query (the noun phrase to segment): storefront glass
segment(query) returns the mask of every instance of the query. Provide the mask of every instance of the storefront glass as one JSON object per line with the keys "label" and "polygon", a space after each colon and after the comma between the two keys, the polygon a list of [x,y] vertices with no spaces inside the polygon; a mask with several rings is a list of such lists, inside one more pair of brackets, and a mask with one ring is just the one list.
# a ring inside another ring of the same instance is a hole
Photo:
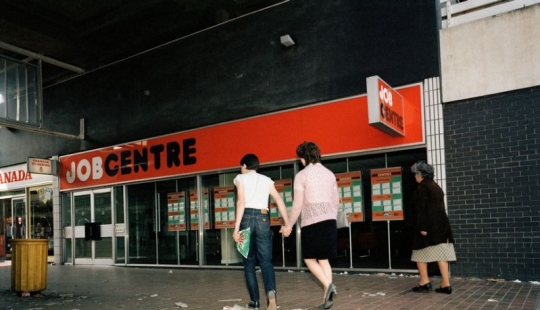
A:
{"label": "storefront glass", "polygon": [[124,186],[116,186],[113,190],[114,204],[114,208],[115,212],[114,216],[115,222],[116,248],[115,263],[122,264],[126,262],[125,253],[125,235],[124,198]]}
{"label": "storefront glass", "polygon": [[[92,257],[97,258],[114,256],[115,263],[134,265],[183,265],[242,266],[242,258],[236,249],[232,235],[236,213],[236,191],[233,181],[239,171],[230,171],[200,176],[201,189],[197,189],[197,177],[193,177],[117,186],[108,190],[80,192],[74,193],[74,230],[80,229],[88,221],[87,214],[92,213],[95,221],[115,226],[118,234],[104,237],[92,247],[82,238],[76,238],[74,246],[76,258]],[[352,220],[349,227],[338,229],[338,257],[331,262],[334,268],[367,270],[416,269],[410,260],[410,240],[411,198],[415,183],[409,168],[412,163],[425,158],[425,149],[412,150],[323,160],[323,164],[337,175],[342,208],[349,202],[360,216]],[[376,206],[373,173],[376,169],[397,169],[398,175],[399,202],[402,218],[387,220],[374,215]],[[273,235],[273,263],[276,268],[305,268],[296,229],[288,239],[279,234],[280,224],[276,209],[271,215]],[[281,194],[290,213],[295,171],[302,168],[295,162],[286,165],[265,167],[258,172],[271,178]],[[357,175],[356,186],[346,187],[339,184],[344,175]],[[70,235],[66,233],[66,262],[69,258]],[[71,215],[67,207],[64,214],[65,224],[69,226]],[[199,228],[202,232],[203,246],[199,247]],[[69,195],[63,194],[63,200],[67,204]],[[116,248],[115,255],[109,251]]]}
{"label": "storefront glass", "polygon": [[66,263],[73,263],[72,242],[73,238],[72,217],[72,206],[71,201],[72,193],[61,193],[61,203],[62,225],[64,232],[64,236],[65,238],[63,244],[64,245],[63,250],[63,261]]}
{"label": "storefront glass", "polygon": [[[338,251],[339,257],[332,262],[335,268],[353,268],[378,270],[391,269],[416,269],[410,260],[411,251],[409,230],[411,217],[410,211],[413,203],[410,198],[415,186],[415,182],[409,167],[415,162],[425,158],[425,149],[403,151],[322,161],[324,165],[338,175],[341,173],[360,172],[362,184],[363,219],[351,222],[349,228],[338,229]],[[400,181],[402,197],[402,206],[404,218],[396,220],[381,220],[373,217],[372,187],[373,188],[371,172],[375,169],[394,167],[401,171]]]}
{"label": "storefront glass", "polygon": [[48,253],[49,261],[54,261],[53,218],[53,202],[52,198],[53,190],[52,185],[46,185],[44,186],[32,187],[28,189],[29,194],[30,218],[30,225],[29,230],[31,233],[31,238],[36,239],[49,239]]}
{"label": "storefront glass", "polygon": [[[15,233],[15,229],[14,225],[16,220],[13,215],[24,211],[24,208],[21,209],[21,201],[24,205],[24,196],[25,190],[21,189],[19,190],[12,190],[0,192],[0,219],[3,221],[0,224],[0,259],[11,259],[11,241]],[[13,207],[13,206],[15,206],[15,211]]]}
{"label": "storefront glass", "polygon": [[189,224],[189,203],[190,193],[196,190],[195,177],[183,179],[137,184],[127,186],[128,208],[129,243],[128,264],[164,264],[173,265],[184,264],[193,265],[198,264],[197,237],[197,229],[193,230]]}

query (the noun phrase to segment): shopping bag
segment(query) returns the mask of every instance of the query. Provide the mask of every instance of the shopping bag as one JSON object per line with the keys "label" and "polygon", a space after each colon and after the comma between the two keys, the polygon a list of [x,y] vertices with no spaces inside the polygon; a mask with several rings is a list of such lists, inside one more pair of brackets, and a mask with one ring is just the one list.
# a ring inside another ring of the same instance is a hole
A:
{"label": "shopping bag", "polygon": [[347,214],[345,211],[339,210],[341,211],[338,211],[336,220],[337,226],[338,229],[342,228],[346,228],[349,227],[349,222],[347,218]]}
{"label": "shopping bag", "polygon": [[249,227],[245,229],[240,231],[239,232],[240,238],[240,242],[237,242],[236,247],[237,245],[237,249],[246,259],[247,257],[249,252],[250,244],[250,238],[251,234],[250,229]]}

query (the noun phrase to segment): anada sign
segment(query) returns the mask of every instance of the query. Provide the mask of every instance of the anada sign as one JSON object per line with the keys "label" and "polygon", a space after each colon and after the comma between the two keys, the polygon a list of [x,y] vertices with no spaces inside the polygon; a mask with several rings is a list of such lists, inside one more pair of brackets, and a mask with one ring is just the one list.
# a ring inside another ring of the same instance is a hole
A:
{"label": "anada sign", "polygon": [[394,137],[405,137],[404,102],[403,96],[392,88],[380,78],[377,76],[373,76],[366,79],[367,87],[369,124]]}

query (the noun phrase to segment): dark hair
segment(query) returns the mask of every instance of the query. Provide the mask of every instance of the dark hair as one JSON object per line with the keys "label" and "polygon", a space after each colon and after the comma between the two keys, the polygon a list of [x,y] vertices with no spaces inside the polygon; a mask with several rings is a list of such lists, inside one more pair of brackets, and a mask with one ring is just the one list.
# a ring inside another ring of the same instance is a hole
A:
{"label": "dark hair", "polygon": [[296,152],[297,157],[302,158],[306,161],[306,164],[313,163],[319,163],[321,160],[321,156],[319,147],[318,147],[315,143],[306,141],[302,143],[297,147]]}
{"label": "dark hair", "polygon": [[418,162],[414,164],[411,168],[411,170],[413,173],[421,175],[424,178],[432,179],[434,176],[434,168],[430,165],[428,164],[424,161],[418,161]]}
{"label": "dark hair", "polygon": [[242,167],[245,163],[247,169],[257,171],[259,168],[259,160],[257,156],[253,154],[247,154],[241,159],[240,164]]}

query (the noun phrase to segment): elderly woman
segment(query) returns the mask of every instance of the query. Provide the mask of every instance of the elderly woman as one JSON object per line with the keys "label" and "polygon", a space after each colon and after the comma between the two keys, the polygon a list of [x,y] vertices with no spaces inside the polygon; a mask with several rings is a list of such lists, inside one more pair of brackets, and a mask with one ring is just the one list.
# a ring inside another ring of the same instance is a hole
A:
{"label": "elderly woman", "polygon": [[446,213],[444,201],[444,193],[438,184],[433,180],[434,174],[434,170],[432,166],[420,160],[412,166],[411,170],[415,175],[415,179],[418,184],[414,193],[415,211],[416,215],[413,233],[413,250],[411,260],[417,263],[417,267],[420,275],[420,279],[418,285],[412,289],[415,292],[423,292],[432,290],[432,286],[429,280],[427,266],[429,262],[437,262],[441,275],[441,282],[440,287],[434,290],[438,293],[452,294],[452,289],[449,278],[449,261],[456,261],[456,257],[453,245],[454,241],[448,217]]}

